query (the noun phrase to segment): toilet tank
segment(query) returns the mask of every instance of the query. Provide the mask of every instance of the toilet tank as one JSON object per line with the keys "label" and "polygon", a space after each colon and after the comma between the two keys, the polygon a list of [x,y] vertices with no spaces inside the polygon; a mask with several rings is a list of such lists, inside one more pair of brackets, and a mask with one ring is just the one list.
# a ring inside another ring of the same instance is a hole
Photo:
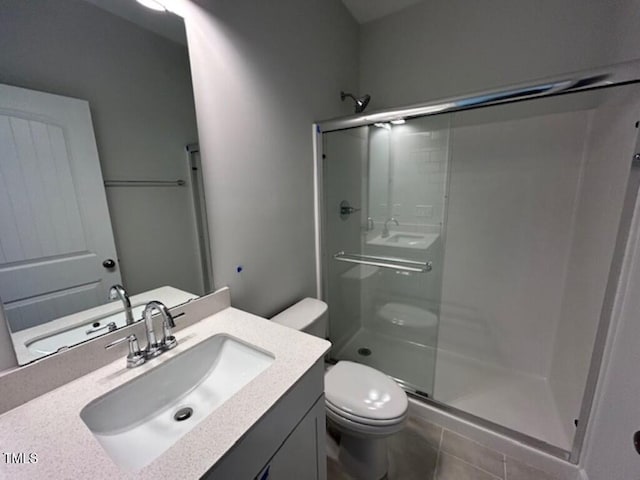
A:
{"label": "toilet tank", "polygon": [[272,321],[321,338],[326,338],[328,315],[327,304],[320,300],[308,297],[288,308],[271,318]]}

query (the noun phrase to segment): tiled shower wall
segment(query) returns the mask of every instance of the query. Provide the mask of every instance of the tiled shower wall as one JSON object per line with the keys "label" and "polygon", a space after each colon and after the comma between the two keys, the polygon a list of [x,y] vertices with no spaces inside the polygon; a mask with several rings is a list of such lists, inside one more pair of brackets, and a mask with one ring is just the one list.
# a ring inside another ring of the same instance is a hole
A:
{"label": "tiled shower wall", "polygon": [[390,217],[395,217],[399,222],[401,227],[431,225],[440,227],[443,222],[444,214],[449,135],[449,116],[444,117],[412,119],[405,124],[392,126],[388,129],[371,127],[369,149],[369,200],[372,218],[377,222],[383,222]]}
{"label": "tiled shower wall", "polygon": [[392,213],[399,216],[405,223],[420,225],[442,225],[444,220],[445,194],[449,136],[449,116],[427,118],[411,119],[407,124],[395,127],[392,144],[393,158],[393,170]]}

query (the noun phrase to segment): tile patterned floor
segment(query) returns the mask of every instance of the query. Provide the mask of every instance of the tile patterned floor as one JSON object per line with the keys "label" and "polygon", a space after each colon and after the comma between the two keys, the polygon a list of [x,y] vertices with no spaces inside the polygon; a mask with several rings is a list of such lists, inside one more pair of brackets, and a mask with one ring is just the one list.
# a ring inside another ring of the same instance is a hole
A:
{"label": "tile patterned floor", "polygon": [[[388,439],[389,461],[388,480],[557,480],[553,476],[515,460],[487,447],[416,416],[410,416],[405,429]],[[346,474],[337,459],[339,436],[329,425],[327,437],[327,452],[328,480],[356,480]]]}

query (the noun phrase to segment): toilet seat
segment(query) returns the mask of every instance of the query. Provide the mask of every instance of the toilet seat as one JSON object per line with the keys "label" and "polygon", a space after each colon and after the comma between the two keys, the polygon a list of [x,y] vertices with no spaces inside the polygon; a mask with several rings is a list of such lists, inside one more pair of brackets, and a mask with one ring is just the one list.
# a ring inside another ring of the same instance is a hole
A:
{"label": "toilet seat", "polygon": [[370,427],[378,427],[395,426],[402,423],[406,416],[408,405],[407,396],[397,383],[381,372],[364,365],[348,361],[340,361],[325,374],[325,401],[328,412],[359,425],[366,425]]}
{"label": "toilet seat", "polygon": [[325,409],[327,419],[335,424],[338,429],[343,432],[349,432],[352,436],[365,439],[385,438],[398,432],[403,428],[406,415],[398,420],[397,423],[386,425],[371,425],[354,421],[339,414],[330,408]]}
{"label": "toilet seat", "polygon": [[338,416],[342,419],[344,419],[359,425],[374,427],[382,427],[395,426],[402,423],[406,419],[407,415],[406,413],[398,417],[380,420],[373,419],[352,414],[341,409],[332,404],[329,400],[325,398],[325,404],[327,412],[331,412],[334,416]]}

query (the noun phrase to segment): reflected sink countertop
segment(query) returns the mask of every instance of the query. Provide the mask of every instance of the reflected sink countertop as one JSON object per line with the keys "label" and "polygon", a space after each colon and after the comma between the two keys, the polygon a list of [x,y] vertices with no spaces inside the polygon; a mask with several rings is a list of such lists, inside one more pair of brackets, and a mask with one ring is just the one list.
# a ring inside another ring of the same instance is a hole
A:
{"label": "reflected sink countertop", "polygon": [[[104,326],[110,321],[115,321],[119,328],[126,324],[124,309],[121,301],[117,300],[50,321],[40,325],[12,333],[15,352],[19,362],[22,365],[54,352],[46,345],[42,345],[44,351],[38,351],[33,344],[52,337],[62,337],[65,333],[79,329],[73,337],[80,337],[84,342],[101,334],[86,335],[85,331],[91,328],[91,324],[95,321],[100,321]],[[164,286],[135,295],[130,296],[134,314],[136,320],[141,318],[141,313],[147,303],[153,300],[160,300],[170,308],[187,302],[199,296],[170,286]],[[62,348],[64,342],[61,339],[58,348]],[[78,341],[72,341],[69,346],[73,346]]]}
{"label": "reflected sink countertop", "polygon": [[380,233],[366,242],[370,245],[374,245],[388,247],[403,248],[425,250],[429,248],[439,237],[439,233],[427,233],[391,230],[388,237],[383,237]]}
{"label": "reflected sink countertop", "polygon": [[[176,348],[135,369],[125,369],[125,345],[120,359],[7,412],[0,416],[0,443],[4,451],[37,453],[38,462],[30,464],[0,464],[0,478],[22,479],[41,478],[129,478],[144,479],[175,478],[200,478],[238,442],[242,437],[328,350],[330,342],[307,335],[234,308],[229,307],[177,333],[179,343]],[[139,471],[119,469],[80,417],[81,410],[92,401],[216,334],[226,334],[272,354],[275,358],[272,364],[186,434],[154,461]]]}

